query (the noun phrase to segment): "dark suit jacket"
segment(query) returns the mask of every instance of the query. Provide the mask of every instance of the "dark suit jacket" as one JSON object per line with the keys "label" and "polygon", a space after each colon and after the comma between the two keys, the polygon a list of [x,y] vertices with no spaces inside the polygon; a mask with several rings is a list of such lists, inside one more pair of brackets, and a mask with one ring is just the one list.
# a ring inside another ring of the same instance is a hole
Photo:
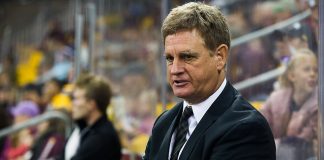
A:
{"label": "dark suit jacket", "polygon": [[98,121],[89,128],[84,128],[81,132],[81,138],[80,145],[76,153],[71,159],[72,160],[120,160],[121,158],[121,147],[119,139],[117,133],[114,128],[111,122],[107,120],[106,116],[102,116]]}
{"label": "dark suit jacket", "polygon": [[[227,83],[225,88],[218,98],[213,103],[196,127],[186,144],[180,156],[179,160],[207,160],[211,159],[216,160],[275,160],[275,145],[273,136],[269,126],[264,117],[245,100],[241,97],[237,91],[233,88],[231,84]],[[146,160],[167,160],[171,138],[177,122],[181,116],[183,104],[181,102],[172,109],[162,114],[155,122],[150,139],[147,145],[144,158]]]}

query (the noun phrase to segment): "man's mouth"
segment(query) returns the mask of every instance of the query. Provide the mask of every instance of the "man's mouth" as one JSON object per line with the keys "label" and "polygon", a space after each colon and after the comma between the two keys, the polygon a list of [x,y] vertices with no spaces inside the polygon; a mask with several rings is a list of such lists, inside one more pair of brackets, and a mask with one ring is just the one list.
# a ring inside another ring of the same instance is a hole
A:
{"label": "man's mouth", "polygon": [[174,80],[174,84],[176,87],[180,87],[185,85],[189,82],[188,81],[182,80]]}

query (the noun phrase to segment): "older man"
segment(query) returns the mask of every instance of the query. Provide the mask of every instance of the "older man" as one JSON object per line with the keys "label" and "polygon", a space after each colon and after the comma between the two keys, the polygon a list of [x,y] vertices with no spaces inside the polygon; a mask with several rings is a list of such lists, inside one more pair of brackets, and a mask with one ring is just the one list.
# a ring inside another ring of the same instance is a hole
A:
{"label": "older man", "polygon": [[269,126],[264,117],[257,111],[245,100],[240,95],[225,78],[225,68],[230,46],[230,36],[228,27],[225,18],[217,8],[201,3],[191,2],[184,5],[174,8],[165,19],[162,26],[162,31],[165,49],[165,55],[167,66],[167,77],[175,95],[183,100],[172,109],[162,114],[156,121],[149,141],[145,153],[144,159],[149,160],[175,160],[179,159],[184,160],[207,160],[211,159],[222,160],[275,160],[275,146],[274,139]]}

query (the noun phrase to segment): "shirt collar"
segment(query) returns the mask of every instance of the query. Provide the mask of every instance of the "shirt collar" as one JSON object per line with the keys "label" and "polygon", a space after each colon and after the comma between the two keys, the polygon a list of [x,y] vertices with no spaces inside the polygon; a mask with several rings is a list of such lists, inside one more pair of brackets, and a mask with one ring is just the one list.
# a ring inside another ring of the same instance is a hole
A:
{"label": "shirt collar", "polygon": [[[210,96],[207,99],[200,103],[196,104],[190,104],[192,107],[195,120],[196,120],[198,124],[199,122],[210,107],[215,100],[217,99],[224,89],[226,85],[226,79],[224,79],[220,87]],[[185,107],[189,105],[189,103],[186,101],[184,101],[183,106],[183,111]]]}

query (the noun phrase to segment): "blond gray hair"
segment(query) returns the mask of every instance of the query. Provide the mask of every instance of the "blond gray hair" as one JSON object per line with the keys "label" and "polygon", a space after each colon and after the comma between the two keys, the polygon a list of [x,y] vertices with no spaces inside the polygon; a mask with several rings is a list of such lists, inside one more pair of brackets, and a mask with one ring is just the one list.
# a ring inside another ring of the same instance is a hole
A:
{"label": "blond gray hair", "polygon": [[190,2],[180,6],[179,6],[171,10],[171,11],[165,19],[162,25],[162,29],[161,30],[163,38],[164,43],[166,36],[174,34],[179,31],[186,30],[191,30],[196,29],[200,35],[203,39],[207,48],[212,51],[216,49],[220,44],[226,44],[230,49],[230,34],[228,25],[224,16],[218,8],[199,2]]}

